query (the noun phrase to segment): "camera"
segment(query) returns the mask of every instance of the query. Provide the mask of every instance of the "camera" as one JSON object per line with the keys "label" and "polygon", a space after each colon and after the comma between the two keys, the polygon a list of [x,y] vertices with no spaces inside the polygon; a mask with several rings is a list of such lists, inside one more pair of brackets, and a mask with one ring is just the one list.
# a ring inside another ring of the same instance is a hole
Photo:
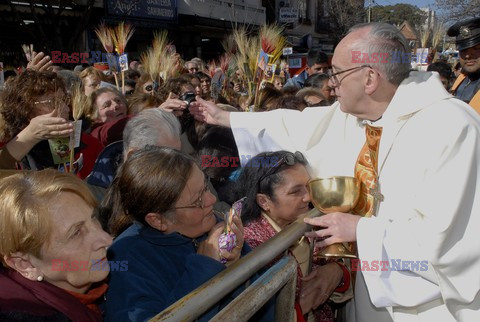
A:
{"label": "camera", "polygon": [[186,102],[187,103],[187,107],[189,106],[191,102],[195,101],[195,96],[197,95],[193,92],[187,92],[185,93],[179,97],[179,99]]}

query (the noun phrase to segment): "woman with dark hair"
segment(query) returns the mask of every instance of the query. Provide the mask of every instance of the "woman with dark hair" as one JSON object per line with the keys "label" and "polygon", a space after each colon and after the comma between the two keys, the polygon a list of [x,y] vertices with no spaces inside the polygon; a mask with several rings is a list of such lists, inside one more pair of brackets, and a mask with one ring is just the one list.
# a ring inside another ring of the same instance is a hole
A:
{"label": "woman with dark hair", "polygon": [[259,91],[259,93],[258,106],[256,111],[267,111],[271,110],[279,108],[278,107],[278,101],[283,97],[283,93],[270,84],[268,82],[267,85]]}
{"label": "woman with dark hair", "polygon": [[211,98],[211,77],[206,74],[202,72],[199,72],[195,74],[198,78],[200,81],[200,86],[202,93],[200,96],[204,99],[206,100],[210,100]]}
{"label": "woman with dark hair", "polygon": [[235,200],[229,202],[228,198],[230,194],[230,187],[233,183],[230,177],[234,171],[240,167],[240,164],[238,152],[232,131],[229,128],[214,126],[208,129],[203,137],[199,142],[197,147],[199,155],[201,159],[201,165],[204,173],[208,175],[220,201],[226,201],[231,205]]}
{"label": "woman with dark hair", "polygon": [[[115,214],[110,224],[112,233],[118,236],[109,251],[112,261],[128,261],[128,271],[120,272],[112,272],[106,304],[106,318],[110,321],[143,321],[152,317],[214,276],[239,259],[243,248],[243,227],[240,218],[234,216],[232,229],[237,239],[237,246],[230,252],[219,249],[218,240],[224,228],[224,223],[218,223],[212,207],[216,199],[208,189],[208,180],[192,157],[171,148],[149,146],[133,153],[120,168],[104,202],[104,208]],[[208,319],[219,310],[219,306],[215,306],[201,318]]]}
{"label": "woman with dark hair", "polygon": [[[309,210],[310,197],[306,185],[310,178],[306,168],[307,164],[302,154],[298,152],[277,151],[273,152],[260,153],[249,161],[242,170],[235,186],[234,197],[243,196],[247,197],[242,213],[242,218],[245,224],[245,240],[250,247],[255,248],[268,240]],[[333,292],[343,293],[349,289],[349,272],[343,264],[335,261],[328,262],[315,257],[309,258],[309,241],[303,237],[288,250],[296,259],[298,263],[297,293],[296,298],[297,321],[302,320],[303,316],[312,311],[316,321],[333,321],[334,317],[331,306],[326,302],[330,299],[337,302],[346,300],[345,294],[331,296]],[[313,261],[312,272],[308,272],[310,261]]]}

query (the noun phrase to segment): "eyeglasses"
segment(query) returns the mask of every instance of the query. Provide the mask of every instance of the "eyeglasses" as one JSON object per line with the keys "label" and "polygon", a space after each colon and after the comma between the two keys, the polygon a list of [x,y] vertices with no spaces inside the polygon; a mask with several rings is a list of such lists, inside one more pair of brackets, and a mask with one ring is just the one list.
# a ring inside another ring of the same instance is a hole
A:
{"label": "eyeglasses", "polygon": [[371,66],[367,65],[363,65],[359,66],[344,70],[339,72],[333,73],[329,69],[328,75],[330,80],[334,86],[335,87],[341,86],[340,85],[341,83],[348,75],[339,80],[337,76],[344,73],[351,71],[352,71],[353,74],[353,71],[361,69],[367,67],[371,68]]}
{"label": "eyeglasses", "polygon": [[306,163],[306,160],[301,152],[297,151],[294,153],[289,152],[282,156],[274,165],[269,168],[265,174],[261,176],[258,182],[259,187],[258,188],[260,192],[260,185],[263,180],[269,176],[273,175],[277,169],[284,164],[291,166],[296,165],[297,161],[301,163]]}
{"label": "eyeglasses", "polygon": [[56,96],[51,99],[44,100],[40,101],[36,101],[35,100],[34,105],[43,104],[51,104],[56,107],[63,103],[63,104],[68,105],[70,104],[71,100],[70,96],[66,95],[65,96],[59,97]]}
{"label": "eyeglasses", "polygon": [[203,209],[204,207],[204,196],[207,191],[210,191],[209,184],[209,177],[207,176],[205,176],[204,188],[201,193],[199,198],[192,203],[192,204],[188,206],[183,206],[170,208],[173,210],[178,209],[199,208]]}

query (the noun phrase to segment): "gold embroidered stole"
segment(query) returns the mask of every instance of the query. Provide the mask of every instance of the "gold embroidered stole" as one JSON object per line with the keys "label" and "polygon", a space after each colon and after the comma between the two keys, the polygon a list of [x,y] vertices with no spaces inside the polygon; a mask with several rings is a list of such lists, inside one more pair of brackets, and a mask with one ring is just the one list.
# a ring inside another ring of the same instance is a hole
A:
{"label": "gold embroidered stole", "polygon": [[374,127],[366,124],[366,141],[358,157],[355,167],[355,176],[360,183],[360,196],[358,202],[352,212],[362,216],[369,217],[376,214],[376,201],[378,204],[378,200],[375,200],[375,190],[378,194],[378,188],[377,184],[378,176],[378,153],[382,129],[381,127]]}

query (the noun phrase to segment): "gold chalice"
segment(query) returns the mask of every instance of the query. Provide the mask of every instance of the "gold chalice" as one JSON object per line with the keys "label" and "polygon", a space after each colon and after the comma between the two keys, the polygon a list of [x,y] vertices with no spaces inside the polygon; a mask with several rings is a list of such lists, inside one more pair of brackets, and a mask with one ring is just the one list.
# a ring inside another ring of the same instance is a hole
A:
{"label": "gold chalice", "polygon": [[[316,209],[325,214],[333,212],[342,212],[347,213],[353,209],[357,202],[360,194],[359,182],[354,177],[338,176],[337,177],[325,178],[319,178],[313,179],[308,182],[308,187],[312,202]],[[318,254],[323,257],[341,257],[356,258],[356,255],[352,253],[341,243],[336,243],[326,247]]]}

